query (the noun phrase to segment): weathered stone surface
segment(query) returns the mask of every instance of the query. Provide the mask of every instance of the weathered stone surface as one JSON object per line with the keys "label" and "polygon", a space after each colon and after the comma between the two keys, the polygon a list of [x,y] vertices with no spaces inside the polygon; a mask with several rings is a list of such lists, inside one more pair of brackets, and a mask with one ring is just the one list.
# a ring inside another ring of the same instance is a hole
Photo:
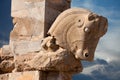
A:
{"label": "weathered stone surface", "polygon": [[39,52],[41,48],[40,44],[41,46],[41,40],[29,41],[24,41],[26,40],[21,41],[23,40],[20,41],[16,42],[18,41],[11,42],[11,46],[10,44],[12,51],[13,49],[13,53],[17,55],[20,55],[32,52]]}
{"label": "weathered stone surface", "polygon": [[28,72],[23,72],[13,73],[9,74],[9,79],[7,80],[40,80],[39,77],[40,77],[39,74],[40,76],[39,71],[30,71]]}
{"label": "weathered stone surface", "polygon": [[41,71],[29,71],[25,72],[21,72],[9,73],[0,75],[0,80],[46,80],[44,79],[39,75],[43,75],[39,72]]}
{"label": "weathered stone surface", "polygon": [[36,69],[32,68],[27,64],[26,65],[27,62],[32,60],[34,56],[35,56],[39,53],[26,53],[28,54],[18,55],[14,58],[15,63],[14,61],[15,65],[15,67],[13,71],[14,72],[18,72],[27,71],[34,70]]}
{"label": "weathered stone surface", "polygon": [[7,73],[10,72],[8,73],[13,72],[11,71],[15,68],[14,64],[14,61],[10,60],[5,60],[1,62],[0,65],[0,69],[1,73]]}
{"label": "weathered stone surface", "polygon": [[69,73],[64,73],[53,71],[47,71],[49,72],[43,71],[28,71],[24,72],[17,72],[4,74],[0,75],[0,80],[71,80],[71,76],[65,76]]}
{"label": "weathered stone surface", "polygon": [[[86,60],[90,61],[93,60],[96,47],[100,38],[101,37],[106,33],[107,29],[107,23],[108,23],[106,18],[98,15],[88,10],[80,8],[75,8],[69,9],[70,5],[71,0],[12,0],[12,14],[14,27],[10,34],[10,45],[6,45],[1,48],[0,49],[0,74],[4,74],[6,75],[0,75],[0,79],[3,80],[71,80],[72,75],[74,74],[82,71],[82,65],[79,60]],[[66,9],[68,9],[69,10],[63,11]],[[40,71],[35,71],[35,70],[39,70]],[[11,73],[9,74],[5,74],[6,73]]]}
{"label": "weathered stone surface", "polygon": [[[19,28],[20,26],[20,29],[16,29],[19,30],[20,31],[16,31],[16,30],[15,28],[11,33],[11,39],[15,37],[13,36],[16,35],[16,37],[20,36],[20,35],[24,36],[25,35],[33,36],[34,35],[43,35],[45,36],[48,30],[58,15],[63,11],[69,8],[70,8],[70,2],[72,1],[68,0],[12,0],[12,14],[11,12],[12,17],[16,17],[13,19],[13,23],[14,23],[16,28]],[[23,30],[20,30],[21,28]],[[32,30],[29,30],[30,29]],[[32,33],[29,33],[30,32]],[[18,34],[15,34],[16,33]]]}
{"label": "weathered stone surface", "polygon": [[14,27],[12,31],[11,32],[10,36],[10,40],[15,40],[13,41],[18,40],[29,40],[33,37],[31,36],[40,36],[41,35],[41,39],[43,35],[42,34],[44,32],[42,26],[43,28],[43,23],[45,22],[40,22],[40,21],[30,17],[21,18],[17,17],[19,18],[16,17],[14,18],[13,19]]}
{"label": "weathered stone surface", "polygon": [[14,57],[12,53],[11,54],[5,53],[1,53],[0,58],[0,74],[11,72],[13,72],[11,71],[15,68],[14,61]]}
{"label": "weathered stone surface", "polygon": [[42,51],[37,55],[30,61],[27,63],[30,67],[38,70],[51,71],[55,71],[70,72],[74,72],[72,73],[76,72],[74,73],[80,72],[82,71],[82,67],[79,60],[76,60],[74,56],[66,51],[66,50],[61,48],[56,51],[54,52],[45,51]]}
{"label": "weathered stone surface", "polygon": [[[38,1],[30,0],[12,0],[12,14],[11,12],[12,17],[15,17],[15,20],[13,20],[13,23],[17,25],[14,26],[18,28],[18,26],[24,27],[16,30],[23,31],[20,29],[27,28],[28,31],[30,29],[35,30],[31,32],[30,30],[30,33],[25,33],[26,30],[22,30],[25,32],[22,35],[24,36],[25,34],[30,35],[28,34],[32,35],[30,34],[35,35],[46,35],[47,32],[51,25],[59,14],[63,11],[69,8],[70,8],[70,2],[72,1],[68,0],[36,0]],[[15,33],[13,29],[13,33],[12,31],[11,36]],[[22,33],[16,32],[20,34]],[[29,28],[26,27],[28,26]],[[17,21],[16,19],[17,17]],[[12,37],[11,38],[12,40]]]}
{"label": "weathered stone surface", "polygon": [[[15,17],[15,21],[14,19],[13,22],[15,25],[16,28],[14,29],[13,30],[11,33],[11,38],[12,40],[12,35],[20,36],[16,34],[15,35],[16,31],[16,30],[20,30],[16,32],[22,35],[22,36],[27,35],[31,36],[36,35],[46,35],[47,32],[53,22],[60,13],[65,10],[69,8],[70,8],[70,1],[68,0],[36,0],[38,1],[30,0],[12,0],[12,14],[11,12],[12,17]],[[30,30],[32,29],[33,30],[35,31],[31,31],[27,33],[27,30],[31,29]],[[20,27],[19,26],[24,27],[22,28],[18,29],[15,29]],[[23,34],[21,31],[24,31]]]}
{"label": "weathered stone surface", "polygon": [[[35,0],[37,1],[33,0],[12,0],[12,12],[11,14],[13,18],[14,27],[10,34],[10,44],[12,52],[12,53],[21,55],[24,54],[31,52],[39,51],[40,49],[40,47],[41,41],[44,35],[44,24],[45,26],[44,22],[45,18],[44,20],[45,14],[45,0]],[[36,40],[34,40],[35,37],[39,38]]]}

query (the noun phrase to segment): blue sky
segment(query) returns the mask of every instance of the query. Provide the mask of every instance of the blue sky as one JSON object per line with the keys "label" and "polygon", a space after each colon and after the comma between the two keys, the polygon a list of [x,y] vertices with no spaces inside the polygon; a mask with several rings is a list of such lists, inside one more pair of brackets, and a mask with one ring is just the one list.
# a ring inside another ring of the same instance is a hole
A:
{"label": "blue sky", "polygon": [[10,14],[11,12],[11,0],[0,0],[0,46],[1,48],[2,44],[8,44],[9,38],[9,34],[12,28],[12,22]]}
{"label": "blue sky", "polygon": [[[86,8],[100,15],[104,16],[108,18],[109,26],[109,28],[107,34],[103,37],[101,39],[99,43],[96,51],[95,56],[94,62],[88,62],[84,61],[82,62],[84,67],[84,69],[82,73],[78,74],[73,76],[73,80],[119,80],[120,78],[120,43],[120,35],[119,37],[120,31],[120,0],[72,0],[72,7],[79,7]],[[10,17],[11,10],[10,12],[11,6],[11,0],[0,0],[0,46],[2,46],[4,44],[8,44],[9,40],[9,34],[13,27],[12,24],[11,15]]]}

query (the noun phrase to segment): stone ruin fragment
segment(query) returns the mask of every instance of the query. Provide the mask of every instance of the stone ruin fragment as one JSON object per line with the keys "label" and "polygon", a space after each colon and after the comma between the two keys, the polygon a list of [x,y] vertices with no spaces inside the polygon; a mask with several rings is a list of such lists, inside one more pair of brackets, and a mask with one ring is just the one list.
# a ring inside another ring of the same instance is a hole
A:
{"label": "stone ruin fragment", "polygon": [[107,25],[108,23],[106,18],[102,16],[96,14],[86,9],[80,8],[70,8],[70,6],[71,0],[12,0],[12,11],[11,15],[13,19],[13,21],[14,27],[10,34],[10,40],[9,45],[5,45],[1,48],[0,49],[0,80],[71,80],[72,75],[81,72],[83,68],[81,63],[81,59],[82,60],[92,61],[94,57],[94,53],[99,40],[107,31]]}

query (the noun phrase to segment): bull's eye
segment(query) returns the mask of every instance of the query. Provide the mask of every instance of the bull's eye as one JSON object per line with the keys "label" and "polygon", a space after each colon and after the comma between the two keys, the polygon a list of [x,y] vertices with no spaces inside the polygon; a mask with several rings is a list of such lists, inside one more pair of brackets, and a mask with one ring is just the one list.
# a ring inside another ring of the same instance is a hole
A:
{"label": "bull's eye", "polygon": [[89,33],[90,31],[91,30],[87,27],[85,27],[84,30],[84,32]]}
{"label": "bull's eye", "polygon": [[84,55],[86,58],[90,56],[89,55],[88,53],[84,53],[86,54]]}

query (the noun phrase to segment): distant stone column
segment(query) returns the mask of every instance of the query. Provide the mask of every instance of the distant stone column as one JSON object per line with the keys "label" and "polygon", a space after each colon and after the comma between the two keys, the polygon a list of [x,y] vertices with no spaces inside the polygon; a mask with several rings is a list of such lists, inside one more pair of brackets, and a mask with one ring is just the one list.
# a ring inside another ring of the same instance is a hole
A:
{"label": "distant stone column", "polygon": [[40,50],[40,46],[42,38],[46,37],[47,36],[47,32],[54,21],[59,14],[63,11],[69,8],[70,8],[70,4],[71,0],[12,0],[12,9],[11,16],[13,17],[13,21],[14,27],[10,34],[10,45],[12,52],[12,53],[19,54],[24,54],[30,52],[36,52]]}

